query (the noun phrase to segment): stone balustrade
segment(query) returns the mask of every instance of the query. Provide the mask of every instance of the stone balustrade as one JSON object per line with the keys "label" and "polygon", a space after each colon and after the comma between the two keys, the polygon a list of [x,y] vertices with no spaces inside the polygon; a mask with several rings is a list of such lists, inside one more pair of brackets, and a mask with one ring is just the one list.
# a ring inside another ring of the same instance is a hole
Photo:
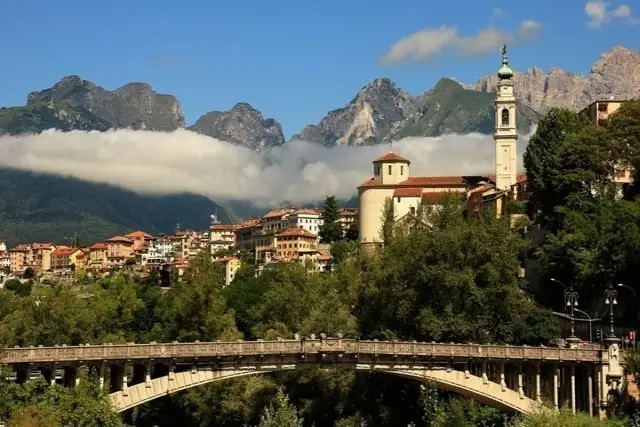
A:
{"label": "stone balustrade", "polygon": [[28,364],[155,359],[196,359],[231,358],[248,356],[287,355],[312,356],[325,353],[335,353],[347,356],[357,357],[361,355],[376,357],[407,357],[461,360],[474,359],[491,360],[551,361],[592,363],[601,361],[603,349],[583,347],[572,348],[471,344],[410,342],[404,341],[370,341],[334,338],[321,339],[215,342],[129,344],[10,348],[0,350],[0,363],[5,365]]}

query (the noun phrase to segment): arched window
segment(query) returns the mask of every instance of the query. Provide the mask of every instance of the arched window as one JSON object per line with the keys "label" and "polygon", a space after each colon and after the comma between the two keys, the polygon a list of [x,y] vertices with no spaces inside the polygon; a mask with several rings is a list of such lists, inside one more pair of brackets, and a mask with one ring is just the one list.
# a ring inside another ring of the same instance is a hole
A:
{"label": "arched window", "polygon": [[502,126],[508,126],[509,124],[509,110],[505,108],[504,108],[501,113],[501,120]]}

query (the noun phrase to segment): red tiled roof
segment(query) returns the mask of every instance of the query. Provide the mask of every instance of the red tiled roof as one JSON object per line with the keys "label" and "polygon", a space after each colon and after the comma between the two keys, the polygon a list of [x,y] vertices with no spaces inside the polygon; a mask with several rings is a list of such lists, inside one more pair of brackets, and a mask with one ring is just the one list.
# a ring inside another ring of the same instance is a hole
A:
{"label": "red tiled roof", "polygon": [[11,251],[8,252],[26,252],[30,249],[28,245],[22,244],[19,245],[9,250]]}
{"label": "red tiled roof", "polygon": [[125,235],[126,238],[135,240],[136,239],[150,239],[154,237],[151,235],[140,230],[137,230]]}
{"label": "red tiled roof", "polygon": [[50,249],[53,245],[53,242],[39,243],[35,242],[37,243],[33,243],[32,248],[34,250]]}
{"label": "red tiled roof", "polygon": [[263,219],[274,218],[280,217],[286,214],[292,213],[292,212],[296,210],[292,208],[285,208],[281,209],[275,209],[268,212],[262,217]]}
{"label": "red tiled roof", "polygon": [[422,194],[422,200],[423,202],[427,202],[436,203],[442,201],[442,199],[448,195],[453,194],[457,194],[454,192],[450,192],[444,191],[446,192],[426,192]]}
{"label": "red tiled roof", "polygon": [[237,228],[237,224],[215,224],[217,225],[210,226],[210,230],[213,231],[233,231]]}
{"label": "red tiled roof", "polygon": [[314,234],[302,228],[294,227],[292,227],[278,234],[277,233],[277,237],[303,237],[316,238],[318,237]]}
{"label": "red tiled roof", "polygon": [[123,236],[115,236],[111,238],[106,240],[107,243],[133,243],[132,240],[127,238]]}
{"label": "red tiled roof", "polygon": [[74,253],[76,250],[75,248],[65,247],[64,246],[58,248],[52,252],[51,256],[68,256]]}
{"label": "red tiled roof", "polygon": [[410,164],[410,161],[401,156],[397,154],[392,152],[389,152],[377,158],[373,161],[373,163],[384,162],[400,162]]}
{"label": "red tiled roof", "polygon": [[298,214],[298,215],[302,214],[309,215],[320,215],[320,212],[314,209],[304,208],[303,209],[299,209],[293,212],[293,214]]}
{"label": "red tiled roof", "polygon": [[402,188],[397,188],[394,190],[393,197],[419,197],[421,196],[423,191],[422,188],[416,187],[400,187]]}
{"label": "red tiled roof", "polygon": [[394,185],[389,184],[383,185],[376,182],[374,178],[370,178],[358,187],[376,187],[378,186],[387,188],[390,187],[463,187],[466,185],[463,176],[443,176],[435,177],[411,177],[406,180]]}
{"label": "red tiled roof", "polygon": [[262,221],[262,219],[258,218],[252,218],[254,219],[249,219],[237,224],[236,230],[244,228],[255,227],[261,225]]}
{"label": "red tiled roof", "polygon": [[89,250],[105,250],[107,249],[107,245],[108,244],[100,242],[102,243],[96,243],[89,248]]}
{"label": "red tiled roof", "polygon": [[178,265],[188,265],[188,260],[187,260],[183,258],[180,258],[173,264]]}

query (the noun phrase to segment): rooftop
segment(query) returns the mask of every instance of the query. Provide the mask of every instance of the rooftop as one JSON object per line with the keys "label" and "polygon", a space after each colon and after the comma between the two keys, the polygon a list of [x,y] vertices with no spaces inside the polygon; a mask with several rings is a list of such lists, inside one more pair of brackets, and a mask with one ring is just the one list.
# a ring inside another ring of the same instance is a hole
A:
{"label": "rooftop", "polygon": [[393,152],[389,152],[385,154],[384,154],[373,161],[373,163],[386,162],[400,162],[410,164],[410,161],[399,155]]}
{"label": "rooftop", "polygon": [[278,234],[277,233],[277,237],[299,237],[316,238],[318,237],[314,234],[302,228],[294,227],[292,227]]}

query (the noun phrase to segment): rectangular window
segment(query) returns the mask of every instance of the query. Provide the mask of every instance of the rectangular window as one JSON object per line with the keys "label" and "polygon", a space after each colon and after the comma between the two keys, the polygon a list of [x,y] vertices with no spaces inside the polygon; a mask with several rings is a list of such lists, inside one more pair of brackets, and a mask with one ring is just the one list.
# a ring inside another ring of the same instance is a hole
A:
{"label": "rectangular window", "polygon": [[416,208],[414,207],[410,207],[410,213],[413,215],[415,215],[416,211]]}
{"label": "rectangular window", "polygon": [[401,199],[400,197],[397,197],[397,202],[400,203]]}
{"label": "rectangular window", "polygon": [[388,174],[391,175],[392,173],[392,165],[389,165],[388,168]]}
{"label": "rectangular window", "polygon": [[401,164],[400,175],[403,175],[404,166],[402,165]]}

